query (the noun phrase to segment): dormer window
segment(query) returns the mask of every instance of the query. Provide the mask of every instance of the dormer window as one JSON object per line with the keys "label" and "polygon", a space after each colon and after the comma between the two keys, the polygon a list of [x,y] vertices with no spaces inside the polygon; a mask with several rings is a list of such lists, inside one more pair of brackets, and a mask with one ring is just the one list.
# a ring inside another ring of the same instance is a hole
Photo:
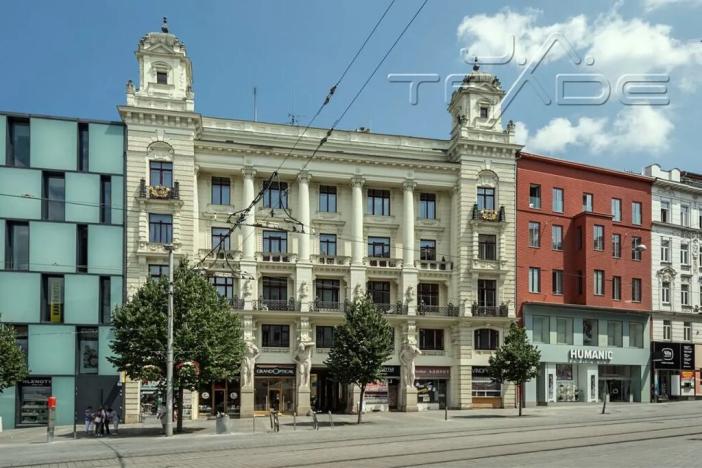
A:
{"label": "dormer window", "polygon": [[488,107],[484,106],[481,106],[480,109],[480,118],[485,119],[489,118],[488,117]]}
{"label": "dormer window", "polygon": [[156,76],[156,80],[157,84],[168,84],[168,76],[167,72],[163,71],[157,71]]}

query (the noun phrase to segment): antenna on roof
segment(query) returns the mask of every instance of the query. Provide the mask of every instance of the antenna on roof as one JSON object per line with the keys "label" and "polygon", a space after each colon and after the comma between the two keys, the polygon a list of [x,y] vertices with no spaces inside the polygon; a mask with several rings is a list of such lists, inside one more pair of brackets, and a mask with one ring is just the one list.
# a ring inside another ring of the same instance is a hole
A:
{"label": "antenna on roof", "polygon": [[257,120],[257,89],[254,85],[253,90],[253,121],[256,122]]}

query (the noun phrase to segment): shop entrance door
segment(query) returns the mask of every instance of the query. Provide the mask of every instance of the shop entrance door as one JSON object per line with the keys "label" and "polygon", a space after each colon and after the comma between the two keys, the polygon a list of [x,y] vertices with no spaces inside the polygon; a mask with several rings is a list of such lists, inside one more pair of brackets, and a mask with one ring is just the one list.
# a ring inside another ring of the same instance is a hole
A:
{"label": "shop entrance door", "polygon": [[283,407],[284,409],[283,394],[282,389],[277,386],[270,386],[268,392],[268,408],[275,411],[280,412]]}
{"label": "shop entrance door", "polygon": [[226,404],[226,388],[215,388],[214,391],[214,401],[213,399],[214,414],[221,413],[225,415],[227,411]]}

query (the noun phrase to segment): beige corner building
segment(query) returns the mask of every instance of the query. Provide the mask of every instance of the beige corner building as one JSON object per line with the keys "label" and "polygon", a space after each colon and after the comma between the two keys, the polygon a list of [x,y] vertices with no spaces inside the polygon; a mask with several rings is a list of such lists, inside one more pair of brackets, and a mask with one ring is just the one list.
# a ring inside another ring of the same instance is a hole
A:
{"label": "beige corner building", "polygon": [[[304,415],[308,410],[358,411],[358,390],[337,385],[323,366],[333,339],[333,327],[343,321],[343,310],[354,297],[367,293],[384,312],[394,329],[395,351],[384,367],[385,379],[370,388],[364,410],[424,410],[444,408],[499,407],[514,406],[514,387],[495,384],[484,374],[489,358],[515,316],[515,199],[516,167],[512,125],[501,127],[499,102],[504,93],[495,76],[474,69],[454,92],[448,109],[452,116],[449,140],[372,133],[369,129],[335,131],[311,161],[311,154],[326,133],[326,129],[209,117],[196,113],[191,63],[183,43],[170,32],[155,32],[142,37],[136,52],[140,82],[127,84],[126,104],[118,109],[127,128],[127,282],[129,296],[149,278],[167,273],[167,254],[163,244],[173,243],[177,258],[200,259],[219,243],[221,248],[205,260],[206,273],[221,294],[229,298],[234,313],[241,315],[248,350],[238,380],[206,383],[187,402],[192,417],[222,411],[245,417],[272,409]],[[231,225],[230,214],[247,207],[274,171],[278,173],[244,223],[228,240],[219,241]],[[138,419],[141,402],[149,399],[149,385],[127,382],[127,419]]]}

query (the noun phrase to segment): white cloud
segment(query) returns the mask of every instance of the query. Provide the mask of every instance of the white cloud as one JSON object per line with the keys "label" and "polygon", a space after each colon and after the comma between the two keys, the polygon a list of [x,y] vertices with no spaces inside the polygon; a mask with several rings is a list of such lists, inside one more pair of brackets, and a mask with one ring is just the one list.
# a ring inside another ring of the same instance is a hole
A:
{"label": "white cloud", "polygon": [[585,148],[594,153],[605,151],[612,154],[627,152],[637,152],[656,153],[668,148],[670,134],[673,129],[673,124],[663,109],[657,109],[650,106],[627,106],[612,119],[605,117],[598,118],[582,117],[574,122],[562,117],[556,118],[537,131],[532,138],[526,138],[526,150],[550,153],[565,151],[569,147],[578,147]]}
{"label": "white cloud", "polygon": [[674,5],[687,4],[691,6],[698,6],[702,5],[702,0],[644,0],[643,2],[645,10],[647,13],[663,7],[666,7]]}
{"label": "white cloud", "polygon": [[521,145],[525,145],[529,138],[529,131],[525,123],[521,121],[517,121],[515,124],[515,130],[514,143]]}

